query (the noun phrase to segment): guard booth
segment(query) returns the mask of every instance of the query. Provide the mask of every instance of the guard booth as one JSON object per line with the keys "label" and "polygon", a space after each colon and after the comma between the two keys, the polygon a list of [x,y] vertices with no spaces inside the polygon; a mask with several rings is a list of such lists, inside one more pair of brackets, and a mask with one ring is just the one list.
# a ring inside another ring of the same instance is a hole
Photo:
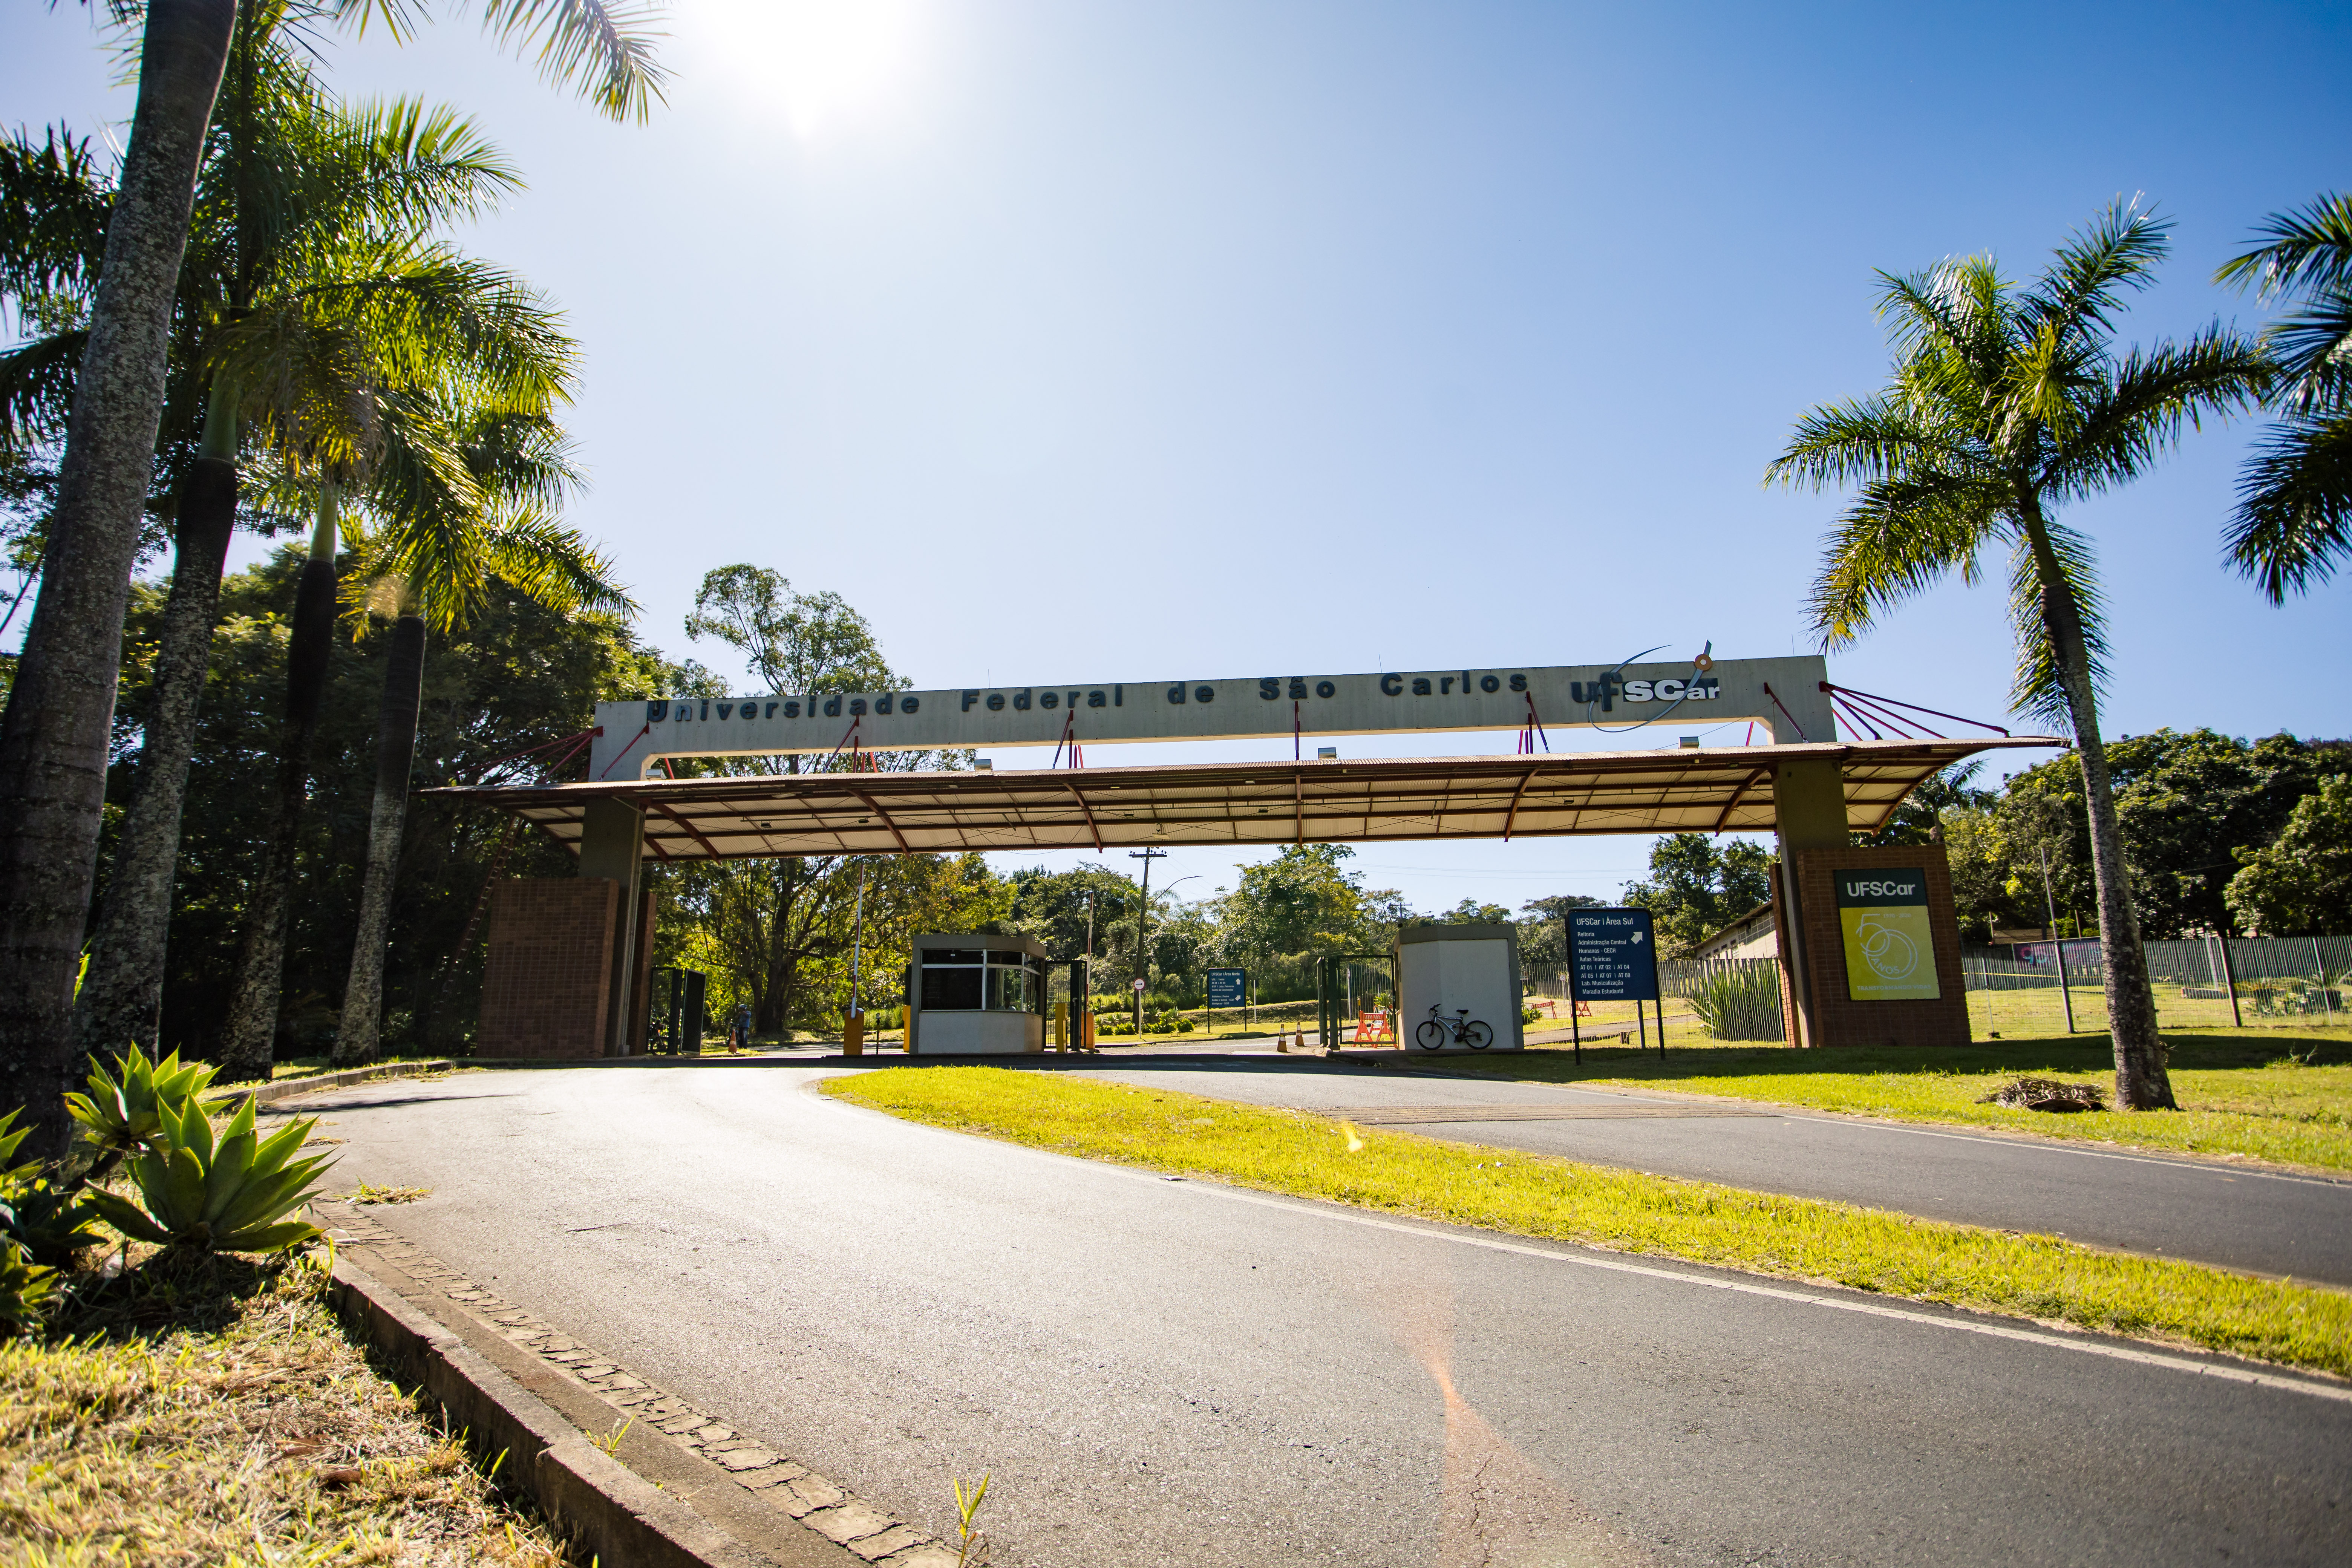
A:
{"label": "guard booth", "polygon": [[914,937],[906,988],[908,1054],[912,1055],[988,1055],[1043,1052],[1049,971],[1043,944],[1028,937],[942,934]]}
{"label": "guard booth", "polygon": [[[1399,931],[1395,947],[1398,984],[1397,1038],[1420,1051],[1523,1050],[1526,1035],[1520,1018],[1523,990],[1515,928],[1509,924],[1461,922],[1410,926]],[[1462,1033],[1465,1023],[1484,1023],[1492,1034],[1488,1044],[1475,1047]],[[1438,1032],[1426,1030],[1433,1016],[1443,1028]]]}

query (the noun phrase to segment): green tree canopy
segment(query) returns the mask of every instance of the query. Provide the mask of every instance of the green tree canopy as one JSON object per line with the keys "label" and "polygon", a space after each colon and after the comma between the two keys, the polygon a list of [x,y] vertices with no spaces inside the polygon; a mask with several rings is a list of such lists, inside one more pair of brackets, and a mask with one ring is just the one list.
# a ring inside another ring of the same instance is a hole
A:
{"label": "green tree canopy", "polygon": [[2239,851],[2242,865],[2229,883],[2225,897],[2230,907],[2251,929],[2265,936],[2298,936],[2339,933],[2352,930],[2352,773],[2327,776],[2295,805],[2274,842],[2260,849]]}
{"label": "green tree canopy", "polygon": [[1649,879],[1625,887],[1624,904],[1651,910],[1661,952],[1669,955],[1685,951],[1770,900],[1772,857],[1762,845],[1740,837],[1724,841],[1696,832],[1663,837],[1652,847]]}
{"label": "green tree canopy", "polygon": [[1274,859],[1243,868],[1239,886],[1222,900],[1222,922],[1227,952],[1260,963],[1271,959],[1352,950],[1369,942],[1367,902],[1360,874],[1343,868],[1354,851],[1339,844],[1311,844],[1284,847]]}

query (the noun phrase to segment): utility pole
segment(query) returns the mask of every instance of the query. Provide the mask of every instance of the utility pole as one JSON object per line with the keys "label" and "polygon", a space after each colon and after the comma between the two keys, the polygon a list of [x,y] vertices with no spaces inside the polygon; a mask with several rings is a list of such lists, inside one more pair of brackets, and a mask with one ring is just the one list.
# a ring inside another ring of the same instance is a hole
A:
{"label": "utility pole", "polygon": [[2067,1031],[2070,1035],[2075,1031],[2063,950],[2063,940],[2055,924],[2054,907],[2046,843],[2037,845],[2044,887],[2046,917],[2050,922],[2050,929]]}
{"label": "utility pole", "polygon": [[1148,916],[1149,912],[1149,882],[1151,860],[1167,857],[1167,851],[1147,847],[1139,851],[1129,852],[1129,858],[1143,860],[1141,905],[1139,910],[1139,928],[1136,979],[1140,983],[1134,990],[1137,1033],[1139,1040],[1143,1031],[1144,997],[1149,985]]}

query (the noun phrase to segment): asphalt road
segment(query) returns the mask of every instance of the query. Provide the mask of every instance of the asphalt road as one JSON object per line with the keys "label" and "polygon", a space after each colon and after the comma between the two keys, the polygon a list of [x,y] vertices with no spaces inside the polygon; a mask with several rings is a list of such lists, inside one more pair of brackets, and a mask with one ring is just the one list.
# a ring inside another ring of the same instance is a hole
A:
{"label": "asphalt road", "polygon": [[804,1093],[815,1068],[486,1071],[421,1084],[379,1083],[296,1100],[345,1140],[334,1182],[430,1186],[425,1201],[373,1212],[468,1276],[931,1531],[948,1531],[950,1476],[987,1473],[998,1568],[1614,1563],[2339,1563],[2352,1559],[2352,1400],[2202,1373],[2225,1363],[2099,1341],[1996,1338],[1999,1321],[1419,1225],[1084,1163],[909,1125]]}
{"label": "asphalt road", "polygon": [[[1955,1221],[2063,1236],[2081,1242],[2352,1288],[2352,1183],[2101,1148],[1789,1111],[1750,1116],[1590,1116],[1557,1121],[1398,1122],[1414,1132],[1786,1194],[1832,1199]],[[1726,1107],[1703,1097],[1563,1088],[1310,1058],[1223,1056],[1144,1058],[1085,1067],[1091,1077],[1153,1084],[1218,1098],[1341,1112],[1376,1108],[1555,1107],[1585,1112]]]}

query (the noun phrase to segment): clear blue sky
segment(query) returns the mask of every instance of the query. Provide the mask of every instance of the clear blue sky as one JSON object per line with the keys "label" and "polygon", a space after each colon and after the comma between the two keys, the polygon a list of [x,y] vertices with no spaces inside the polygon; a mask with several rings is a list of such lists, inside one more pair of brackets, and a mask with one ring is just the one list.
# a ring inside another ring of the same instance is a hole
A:
{"label": "clear blue sky", "polygon": [[[671,18],[672,103],[646,127],[608,124],[452,19],[407,47],[331,46],[332,79],[352,96],[419,93],[469,111],[527,173],[531,189],[467,238],[559,300],[588,355],[573,426],[594,482],[573,518],[616,553],[658,647],[728,667],[679,627],[704,570],[748,560],[844,595],[874,620],[894,663],[920,686],[1601,661],[1660,643],[1742,656],[1802,648],[1801,601],[1835,498],[1763,491],[1759,472],[1806,406],[1874,389],[1885,372],[1871,274],[1988,249],[2020,273],[2114,196],[2143,193],[2178,220],[2175,259],[2125,326],[2143,341],[2260,309],[2205,281],[2263,215],[2347,184],[2352,121],[2352,11],[2342,5],[1617,5],[1465,4],[688,0]],[[2352,733],[2350,580],[2276,611],[2221,566],[2217,541],[2249,426],[2203,432],[2143,484],[2073,514],[2096,539],[2115,609],[2111,731],[2210,724],[2235,732]],[[1998,589],[1951,585],[1832,664],[1837,679],[1967,714],[1999,717],[2011,658]],[[1425,908],[1568,891],[1610,894],[1644,861],[1642,840],[1368,847],[1358,863]],[[16,5],[0,29],[0,89],[10,121],[93,129],[129,111],[82,7]],[[1181,850],[1154,876],[1189,899],[1230,880],[1232,858]],[[1493,735],[1381,744],[1384,752],[1507,750]],[[1205,754],[1127,747],[1097,762]]]}

